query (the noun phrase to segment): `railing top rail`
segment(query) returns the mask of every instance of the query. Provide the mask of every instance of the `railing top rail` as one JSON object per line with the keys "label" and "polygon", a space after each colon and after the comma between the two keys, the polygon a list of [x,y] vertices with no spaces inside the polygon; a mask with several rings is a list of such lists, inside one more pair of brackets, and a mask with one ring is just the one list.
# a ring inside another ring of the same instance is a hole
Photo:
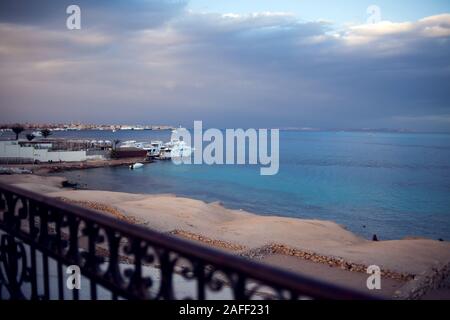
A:
{"label": "railing top rail", "polygon": [[342,287],[306,276],[240,257],[224,251],[201,245],[197,243],[167,234],[157,232],[146,227],[129,223],[107,215],[34,192],[20,188],[16,186],[0,182],[0,191],[13,193],[20,197],[28,199],[76,216],[86,221],[90,221],[101,226],[115,230],[147,242],[152,245],[176,252],[194,258],[199,259],[207,263],[248,275],[252,279],[259,280],[271,285],[299,292],[316,298],[331,299],[357,299],[368,300],[377,298],[364,292]]}

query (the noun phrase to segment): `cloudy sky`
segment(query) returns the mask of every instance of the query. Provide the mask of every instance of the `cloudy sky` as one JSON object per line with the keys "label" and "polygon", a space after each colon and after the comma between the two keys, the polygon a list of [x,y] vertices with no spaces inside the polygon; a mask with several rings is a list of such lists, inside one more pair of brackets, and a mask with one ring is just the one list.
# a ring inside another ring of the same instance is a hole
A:
{"label": "cloudy sky", "polygon": [[[416,1],[412,0],[384,1],[345,0],[341,1],[273,0],[208,1],[158,0],[99,1],[79,0],[1,0],[0,8],[0,122],[61,122],[79,121],[93,123],[160,123],[191,126],[194,120],[203,120],[208,127],[402,128],[427,131],[450,131],[450,1]],[[75,3],[81,7],[81,30],[67,30],[66,25],[66,7]],[[381,22],[368,24],[367,7],[374,3],[381,9]]]}

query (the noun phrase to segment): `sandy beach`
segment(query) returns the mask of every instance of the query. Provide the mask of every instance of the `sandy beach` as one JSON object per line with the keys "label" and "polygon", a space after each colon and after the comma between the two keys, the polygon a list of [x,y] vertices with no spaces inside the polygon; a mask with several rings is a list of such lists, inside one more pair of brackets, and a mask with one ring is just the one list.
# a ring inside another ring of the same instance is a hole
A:
{"label": "sandy beach", "polygon": [[[1,175],[0,181],[76,204],[89,207],[131,222],[141,224],[158,232],[169,233],[208,245],[321,279],[362,290],[367,290],[365,284],[367,277],[365,270],[369,265],[378,265],[383,271],[382,290],[373,293],[388,297],[422,297],[442,289],[436,279],[448,278],[450,259],[450,242],[416,238],[385,241],[372,241],[359,237],[332,221],[307,220],[275,216],[263,216],[240,210],[227,209],[219,203],[210,203],[168,194],[151,195],[92,190],[78,190],[62,188],[63,177],[29,175]],[[449,290],[444,288],[443,294],[447,295]]]}

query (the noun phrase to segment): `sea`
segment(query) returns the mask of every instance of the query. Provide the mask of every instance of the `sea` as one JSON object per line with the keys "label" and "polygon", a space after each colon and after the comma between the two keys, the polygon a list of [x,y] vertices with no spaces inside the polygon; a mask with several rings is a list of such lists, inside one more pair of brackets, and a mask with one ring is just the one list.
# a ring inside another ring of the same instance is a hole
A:
{"label": "sea", "polygon": [[[210,202],[220,201],[227,208],[246,210],[261,215],[273,215],[309,219],[330,220],[363,237],[370,239],[375,233],[380,240],[399,239],[407,237],[424,237],[434,239],[450,240],[450,134],[426,133],[350,132],[324,132],[280,131],[280,162],[278,174],[271,176],[260,176],[260,165],[176,165],[169,161],[156,161],[136,170],[131,170],[127,167],[109,167],[58,173],[85,188],[147,194],[169,193]],[[54,132],[54,137],[81,138],[96,140],[132,140],[143,141],[158,140],[169,141],[171,131],[131,131],[70,131]]]}

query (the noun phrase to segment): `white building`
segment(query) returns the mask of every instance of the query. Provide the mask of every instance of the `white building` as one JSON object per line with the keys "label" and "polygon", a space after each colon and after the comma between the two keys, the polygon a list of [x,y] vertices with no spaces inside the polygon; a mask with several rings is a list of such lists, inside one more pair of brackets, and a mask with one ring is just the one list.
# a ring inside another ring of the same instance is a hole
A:
{"label": "white building", "polygon": [[43,162],[72,162],[87,161],[86,150],[80,151],[50,150],[52,146],[51,143],[34,144],[27,146],[23,146],[17,141],[0,141],[0,162],[4,163],[7,162],[32,162],[36,161]]}

